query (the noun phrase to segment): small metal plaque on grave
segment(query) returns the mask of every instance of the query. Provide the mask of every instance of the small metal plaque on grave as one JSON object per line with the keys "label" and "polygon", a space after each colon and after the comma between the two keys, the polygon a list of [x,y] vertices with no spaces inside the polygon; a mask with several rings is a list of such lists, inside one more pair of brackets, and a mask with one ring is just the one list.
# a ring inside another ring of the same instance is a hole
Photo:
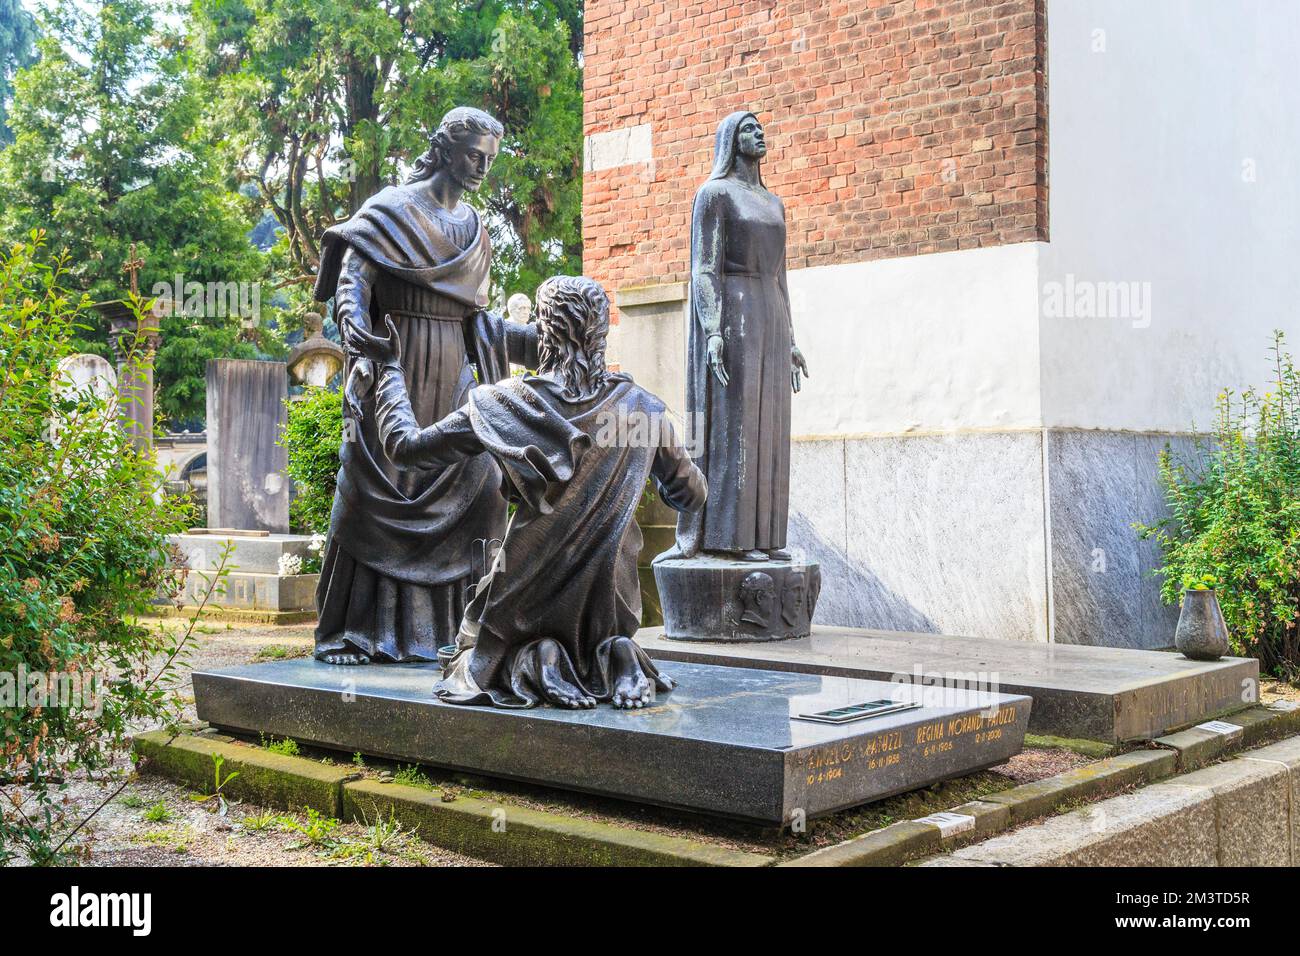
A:
{"label": "small metal plaque on grave", "polygon": [[830,724],[844,724],[870,718],[912,709],[919,706],[918,702],[898,701],[887,699],[878,699],[815,712],[798,714],[792,719],[811,721]]}

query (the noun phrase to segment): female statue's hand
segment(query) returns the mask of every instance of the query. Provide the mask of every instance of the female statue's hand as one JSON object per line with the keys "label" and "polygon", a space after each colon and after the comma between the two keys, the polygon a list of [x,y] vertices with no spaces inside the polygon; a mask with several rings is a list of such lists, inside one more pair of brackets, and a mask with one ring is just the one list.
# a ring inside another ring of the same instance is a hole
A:
{"label": "female statue's hand", "polygon": [[792,384],[793,392],[797,393],[801,390],[802,378],[810,377],[806,360],[797,346],[792,346],[791,351],[792,375]]}
{"label": "female statue's hand", "polygon": [[362,357],[370,360],[380,367],[390,364],[400,365],[401,353],[401,341],[391,316],[386,314],[384,320],[389,333],[383,337],[377,336],[358,327],[352,327],[352,343],[357,353]]}
{"label": "female statue's hand", "polygon": [[724,343],[721,335],[710,335],[707,342],[707,361],[710,368],[721,385],[725,387],[729,382],[729,377],[725,367],[724,352]]}

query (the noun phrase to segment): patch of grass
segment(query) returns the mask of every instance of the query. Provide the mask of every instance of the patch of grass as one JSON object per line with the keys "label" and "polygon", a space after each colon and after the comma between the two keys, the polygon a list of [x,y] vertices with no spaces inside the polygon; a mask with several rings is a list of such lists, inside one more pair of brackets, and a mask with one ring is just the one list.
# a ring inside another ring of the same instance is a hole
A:
{"label": "patch of grass", "polygon": [[156,846],[170,849],[177,853],[186,853],[190,844],[193,840],[195,833],[188,827],[178,827],[152,830],[141,833],[133,834],[130,838],[130,842],[140,845]]}
{"label": "patch of grass", "polygon": [[340,820],[325,816],[313,808],[305,808],[307,816],[305,820],[290,820],[287,828],[299,833],[304,837],[306,842],[293,845],[291,849],[299,849],[306,845],[319,846],[326,846],[332,842],[335,832],[340,825]]}
{"label": "patch of grass", "polygon": [[300,750],[296,741],[291,738],[278,739],[261,735],[261,747],[270,752],[286,756],[300,756]]}
{"label": "patch of grass", "polygon": [[299,658],[307,656],[308,648],[271,644],[260,648],[253,657],[254,662],[261,662]]}
{"label": "patch of grass", "polygon": [[127,794],[118,799],[117,803],[122,806],[129,809],[142,809],[148,806],[148,802],[143,796],[136,794]]}
{"label": "patch of grass", "polygon": [[363,819],[366,824],[363,836],[363,842],[377,853],[395,853],[406,841],[409,835],[405,829],[395,818],[394,812],[390,809],[388,819],[379,814],[373,824],[366,820],[363,810]]}
{"label": "patch of grass", "polygon": [[282,828],[285,820],[292,819],[265,809],[256,815],[245,816],[241,822],[246,831],[256,833]]}
{"label": "patch of grass", "polygon": [[143,815],[143,819],[148,822],[155,823],[165,823],[169,822],[173,819],[174,815],[167,806],[164,800],[161,799],[147,809]]}
{"label": "patch of grass", "polygon": [[417,764],[405,767],[400,767],[394,774],[394,782],[405,785],[419,787],[425,789],[433,789],[433,785],[427,776]]}

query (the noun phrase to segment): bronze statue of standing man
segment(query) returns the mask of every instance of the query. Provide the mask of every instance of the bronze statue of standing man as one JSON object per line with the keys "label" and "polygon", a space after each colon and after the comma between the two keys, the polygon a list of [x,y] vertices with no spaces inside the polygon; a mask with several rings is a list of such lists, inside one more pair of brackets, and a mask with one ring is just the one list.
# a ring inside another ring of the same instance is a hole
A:
{"label": "bronze statue of standing man", "polygon": [[492,251],[488,234],[475,209],[461,200],[482,184],[498,152],[504,128],[478,108],[459,107],[447,112],[405,185],[387,187],[369,199],[353,217],[325,232],[314,297],[323,302],[334,297],[336,318],[348,356],[345,414],[350,420],[341,451],[341,464],[317,596],[316,658],[334,664],[434,661],[439,647],[453,643],[474,581],[486,569],[475,559],[505,534],[507,510],[500,467],[485,453],[437,467],[400,469],[384,454],[378,429],[374,391],[376,370],[357,348],[358,334],[384,327],[385,315],[393,318],[401,343],[402,369],[416,422],[426,427],[464,404],[472,387],[509,377],[511,363],[537,366],[536,330],[485,311]]}

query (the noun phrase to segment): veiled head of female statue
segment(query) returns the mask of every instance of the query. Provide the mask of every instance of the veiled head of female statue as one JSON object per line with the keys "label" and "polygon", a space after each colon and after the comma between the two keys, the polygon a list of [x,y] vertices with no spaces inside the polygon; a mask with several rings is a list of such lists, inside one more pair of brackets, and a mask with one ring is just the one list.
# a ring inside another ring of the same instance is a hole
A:
{"label": "veiled head of female statue", "polygon": [[418,159],[407,183],[415,183],[432,178],[441,169],[465,191],[475,191],[481,186],[497,156],[504,130],[500,122],[482,110],[470,107],[456,107],[444,115],[437,130],[432,138],[429,150]]}
{"label": "veiled head of female statue", "polygon": [[710,179],[721,179],[730,175],[736,164],[737,157],[743,157],[755,162],[761,160],[767,152],[764,129],[753,112],[743,110],[732,113],[722,120],[717,130],[715,141],[715,160]]}

